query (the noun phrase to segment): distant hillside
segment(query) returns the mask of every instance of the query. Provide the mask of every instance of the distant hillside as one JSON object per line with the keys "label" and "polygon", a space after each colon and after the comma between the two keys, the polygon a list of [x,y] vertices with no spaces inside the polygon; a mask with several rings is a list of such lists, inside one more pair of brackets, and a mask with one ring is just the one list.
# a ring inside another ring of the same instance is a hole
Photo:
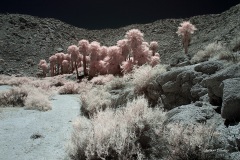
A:
{"label": "distant hillside", "polygon": [[[67,47],[72,44],[77,44],[78,41],[82,39],[87,39],[90,41],[99,41],[103,45],[115,45],[118,40],[123,39],[125,34],[129,29],[136,28],[140,29],[145,35],[145,40],[150,41],[154,40],[159,42],[159,52],[161,56],[162,63],[171,63],[172,60],[180,55],[183,55],[183,51],[180,39],[176,33],[177,28],[184,19],[171,19],[159,20],[152,23],[144,24],[135,24],[117,29],[89,30],[78,28],[54,19],[40,18],[27,15],[11,14],[0,15],[0,59],[5,60],[0,62],[0,74],[24,74],[34,76],[37,69],[37,64],[40,59],[47,59],[51,55],[62,49],[66,52]],[[190,20],[198,29],[194,35],[189,49],[190,55],[194,54],[208,44],[217,41],[227,45],[240,38],[240,4],[220,14],[195,16],[184,20]]]}

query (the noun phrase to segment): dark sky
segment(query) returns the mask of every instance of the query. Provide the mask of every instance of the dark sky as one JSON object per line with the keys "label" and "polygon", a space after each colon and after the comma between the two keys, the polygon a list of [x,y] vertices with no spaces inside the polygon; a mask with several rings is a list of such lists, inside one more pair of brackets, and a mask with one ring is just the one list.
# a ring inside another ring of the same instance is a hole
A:
{"label": "dark sky", "polygon": [[114,28],[130,24],[137,23],[147,23],[152,22],[159,19],[172,18],[185,18],[197,15],[207,14],[214,13],[220,13],[239,3],[240,3],[240,0],[137,0],[69,0],[0,0],[0,13],[13,13],[26,14],[41,17],[46,17],[55,18],[61,20],[65,22],[79,27],[91,29]]}

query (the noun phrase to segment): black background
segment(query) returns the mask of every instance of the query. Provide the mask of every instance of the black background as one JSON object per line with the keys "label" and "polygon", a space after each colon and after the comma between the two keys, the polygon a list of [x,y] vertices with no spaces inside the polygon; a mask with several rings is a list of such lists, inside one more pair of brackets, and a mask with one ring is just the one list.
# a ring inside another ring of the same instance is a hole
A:
{"label": "black background", "polygon": [[55,18],[78,27],[90,29],[116,28],[130,24],[139,23],[147,23],[152,22],[159,19],[174,18],[186,18],[197,15],[209,14],[213,14],[220,13],[239,3],[240,3],[240,0],[146,0],[142,1],[126,0],[57,0],[1,0],[0,5],[0,13],[13,13],[26,14],[34,16],[42,17]]}

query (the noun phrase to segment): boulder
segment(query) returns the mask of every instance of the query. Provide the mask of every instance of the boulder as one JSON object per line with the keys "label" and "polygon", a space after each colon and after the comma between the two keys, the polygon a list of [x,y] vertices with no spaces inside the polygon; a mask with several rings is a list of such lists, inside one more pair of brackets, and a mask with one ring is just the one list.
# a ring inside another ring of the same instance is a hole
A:
{"label": "boulder", "polygon": [[202,103],[201,107],[197,107],[199,106],[199,102],[196,103],[198,104],[190,104],[181,106],[173,109],[167,112],[166,117],[164,124],[167,125],[171,123],[193,124],[202,123],[207,123],[207,121],[214,121],[215,124],[219,123],[220,115],[216,113],[214,109],[210,104],[206,103]]}
{"label": "boulder", "polygon": [[220,70],[223,69],[223,64],[222,62],[214,61],[207,61],[205,62],[198,64],[200,65],[195,66],[194,70],[198,72],[202,72],[202,73],[210,75],[215,73]]}
{"label": "boulder", "polygon": [[232,79],[228,79],[223,81],[222,86],[223,90],[222,101],[222,108],[221,113],[222,117],[231,121],[239,121],[240,119],[240,78],[234,78]]}
{"label": "boulder", "polygon": [[210,101],[211,104],[221,106],[222,104],[222,100],[223,90],[221,86],[222,81],[226,79],[233,78],[240,78],[240,62],[239,64],[235,64],[228,67],[204,79],[203,81],[204,87],[205,85],[208,89],[208,93]]}
{"label": "boulder", "polygon": [[[164,108],[168,110],[172,109],[178,106],[189,104],[195,101],[199,100],[199,98],[205,94],[206,94],[206,88],[204,89],[201,85],[200,83],[203,78],[201,73],[194,71],[194,66],[186,66],[188,67],[184,67],[171,70],[163,74],[159,75],[156,79],[156,84],[155,89],[158,90],[159,96],[164,104]],[[192,89],[194,85],[195,89]],[[196,90],[197,86],[199,90]],[[196,86],[195,85],[197,84],[200,84]]]}

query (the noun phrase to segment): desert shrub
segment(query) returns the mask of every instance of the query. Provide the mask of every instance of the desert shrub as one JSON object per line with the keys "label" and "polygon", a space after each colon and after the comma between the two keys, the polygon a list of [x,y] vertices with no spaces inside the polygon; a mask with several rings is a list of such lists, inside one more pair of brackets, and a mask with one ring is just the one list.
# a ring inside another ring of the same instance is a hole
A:
{"label": "desert shrub", "polygon": [[49,100],[50,94],[48,93],[44,90],[40,88],[35,88],[34,86],[30,85],[20,85],[22,86],[14,87],[9,90],[0,92],[0,106],[3,107],[25,107],[23,108],[28,109],[44,111],[51,109],[51,105]]}
{"label": "desert shrub", "polygon": [[111,103],[111,94],[105,90],[103,86],[99,86],[97,87],[93,87],[89,90],[82,91],[80,95],[82,103],[81,109],[81,113],[87,117],[89,117],[98,112],[99,111],[104,110],[108,107],[110,107]]}
{"label": "desert shrub", "polygon": [[210,43],[210,44],[206,46],[204,50],[202,50],[198,51],[193,57],[192,56],[191,63],[197,63],[209,60],[211,58],[216,59],[227,60],[231,59],[231,53],[220,43]]}
{"label": "desert shrub", "polygon": [[113,90],[116,90],[123,89],[131,83],[131,75],[125,75],[122,77],[117,77],[119,76],[114,77],[111,81],[107,82],[104,87],[107,88],[105,89],[109,91]]}
{"label": "desert shrub", "polygon": [[28,77],[21,77],[9,76],[1,75],[0,78],[0,84],[4,85],[19,86],[24,84],[28,84],[34,80],[34,78]]}
{"label": "desert shrub", "polygon": [[79,87],[77,83],[75,82],[69,82],[65,83],[62,87],[61,86],[58,92],[60,94],[78,94],[79,92]]}
{"label": "desert shrub", "polygon": [[[150,143],[155,140],[153,135],[157,133],[156,132],[161,130],[165,115],[159,108],[148,108],[148,104],[147,100],[142,97],[138,97],[138,98],[128,102],[125,107],[116,110],[110,109],[106,109],[105,111],[101,111],[94,115],[91,119],[87,119],[84,117],[80,117],[75,121],[73,126],[74,130],[72,136],[71,142],[69,146],[69,154],[72,159],[131,159],[140,159],[149,158],[152,152],[153,148]],[[162,144],[158,141],[158,146]],[[159,154],[162,151],[158,150]]]}
{"label": "desert shrub", "polygon": [[36,92],[31,91],[31,92],[27,97],[24,103],[25,107],[25,109],[34,110],[45,111],[50,110],[52,109],[51,104],[49,100],[49,97],[47,95],[43,94],[39,94],[39,92],[34,91]]}
{"label": "desert shrub", "polygon": [[152,67],[149,65],[142,65],[144,66],[137,67],[134,69],[132,77],[133,77],[132,83],[134,87],[135,92],[138,94],[142,94],[146,92],[148,86],[151,82],[155,80],[156,76],[162,73],[166,72],[166,66],[162,65],[158,65],[154,67]]}
{"label": "desert shrub", "polygon": [[25,100],[28,95],[28,91],[27,88],[23,87],[13,87],[12,89],[5,91],[0,92],[0,106],[2,107],[6,107],[10,106],[12,107],[16,107],[18,106],[23,107],[24,105]]}
{"label": "desert shrub", "polygon": [[92,78],[90,82],[94,84],[101,85],[103,85],[113,80],[114,78],[115,77],[111,74],[107,74],[109,75],[98,75],[97,77],[93,77],[93,80]]}
{"label": "desert shrub", "polygon": [[167,141],[166,146],[168,151],[169,151],[168,155],[168,159],[173,160],[187,160],[185,159],[203,160],[216,159],[223,160],[225,156],[215,152],[217,151],[213,149],[213,148],[215,140],[213,140],[217,137],[218,133],[215,130],[215,128],[208,125],[202,124],[193,125],[195,124],[188,125],[176,124],[170,124],[165,128],[164,132],[164,136]]}

